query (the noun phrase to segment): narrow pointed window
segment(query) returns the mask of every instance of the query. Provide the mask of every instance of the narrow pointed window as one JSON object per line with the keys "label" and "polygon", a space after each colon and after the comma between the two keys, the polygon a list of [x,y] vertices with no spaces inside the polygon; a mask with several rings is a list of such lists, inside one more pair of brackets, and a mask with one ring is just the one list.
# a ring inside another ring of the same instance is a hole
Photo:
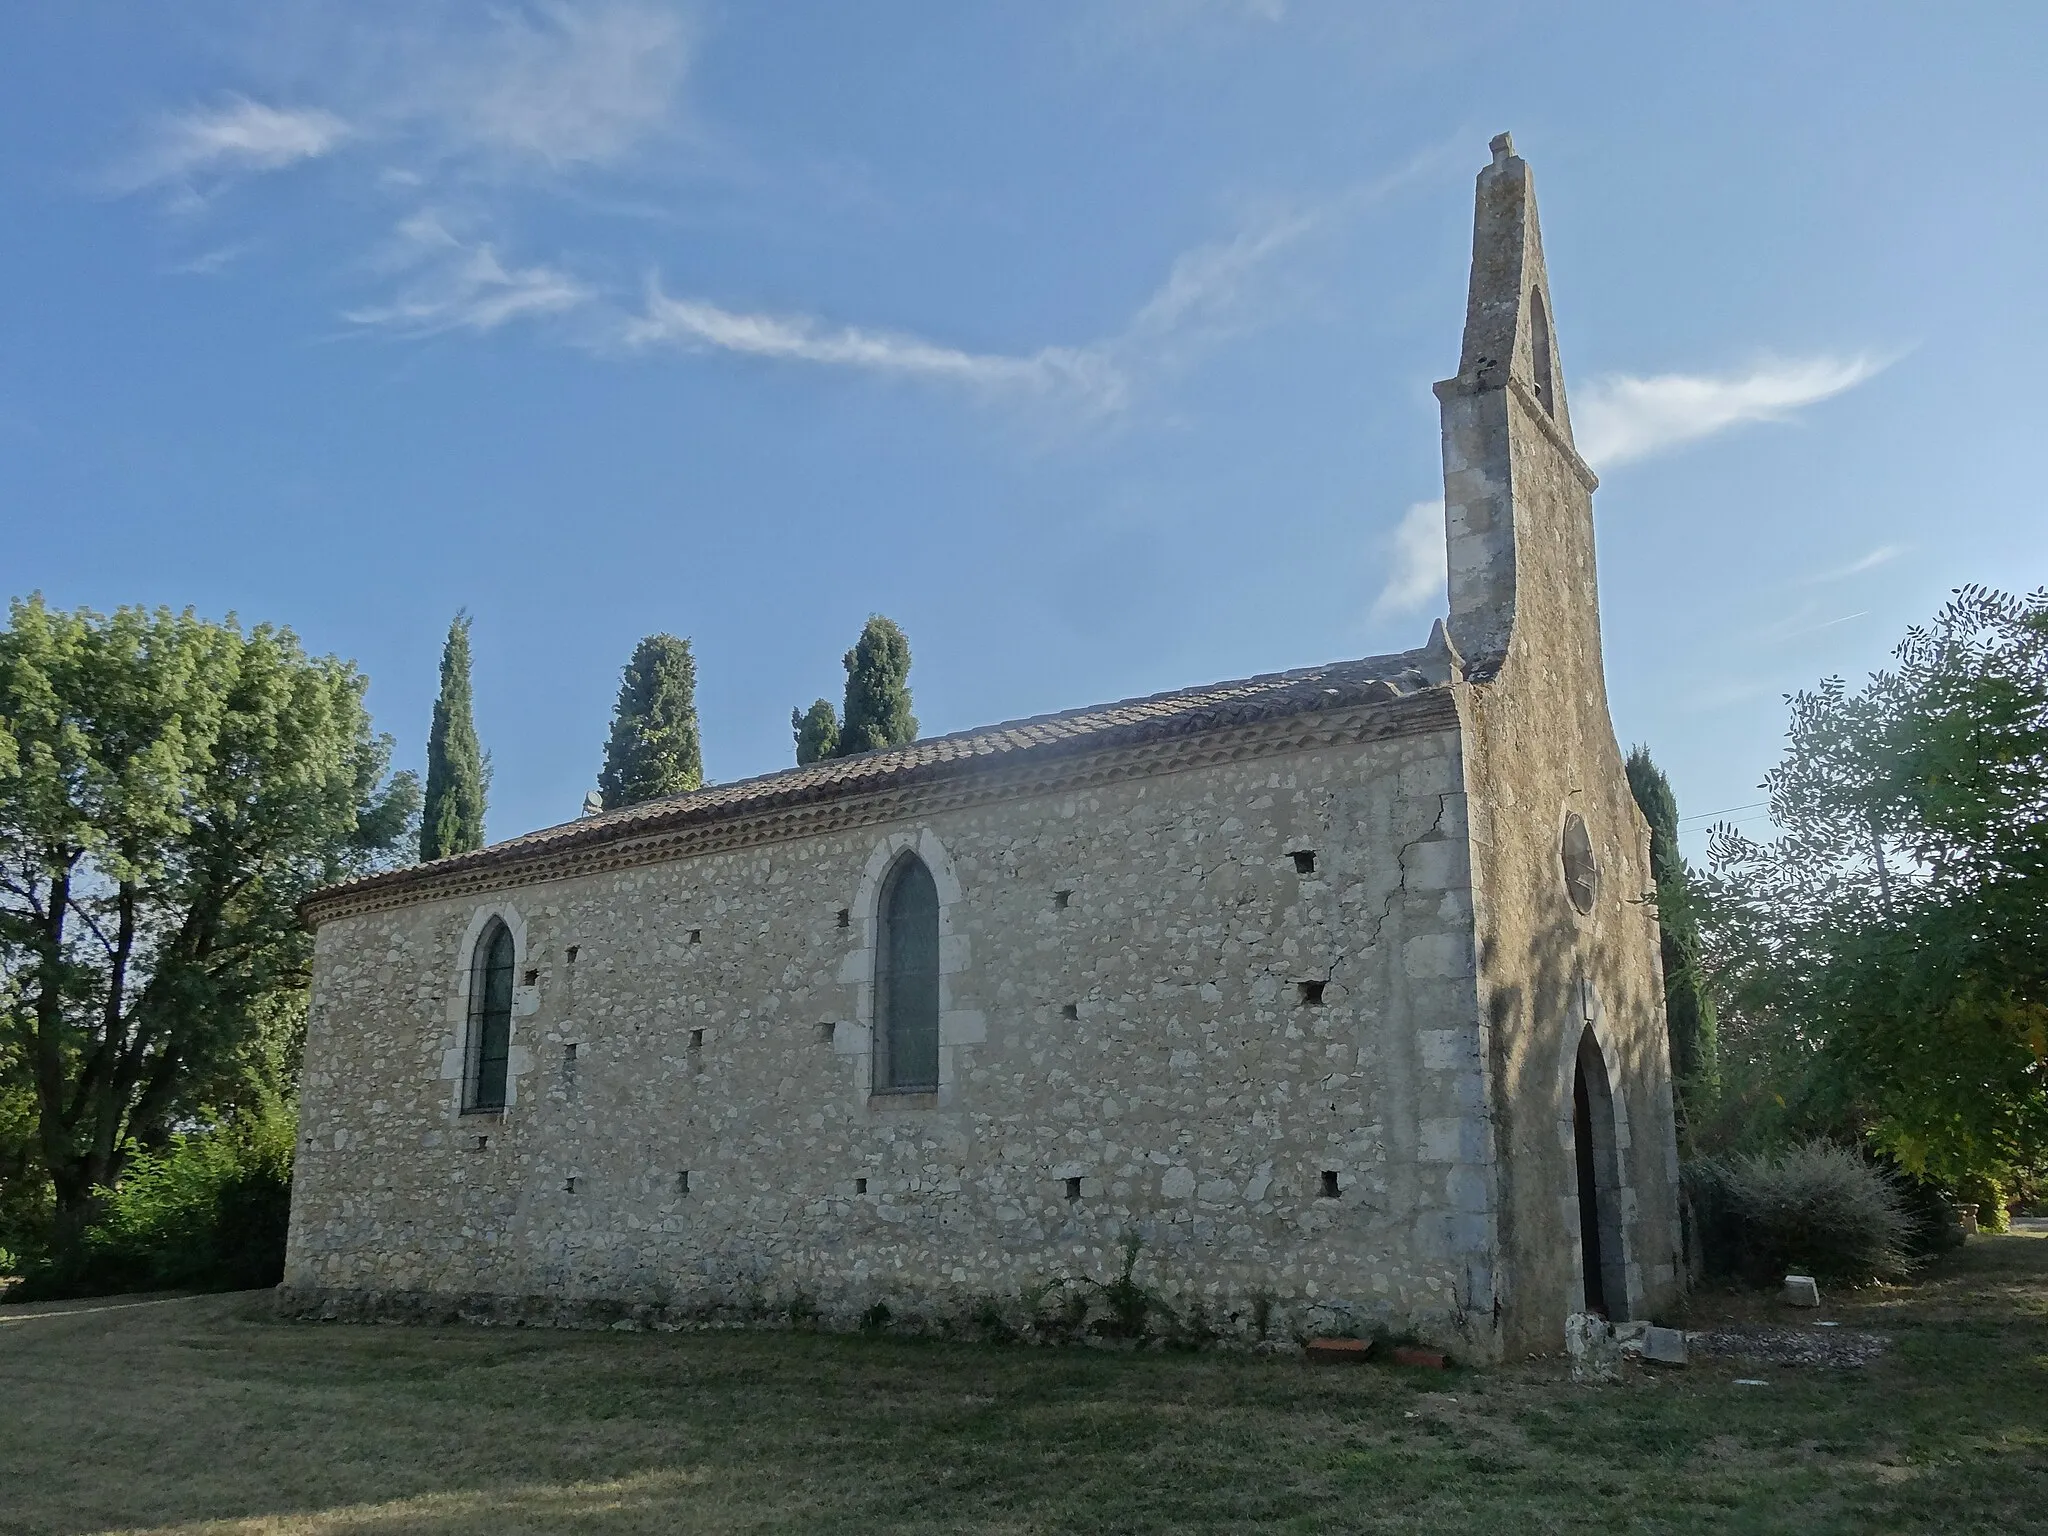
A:
{"label": "narrow pointed window", "polygon": [[477,943],[472,965],[466,1050],[464,1106],[465,1110],[498,1110],[505,1106],[513,993],[516,958],[512,934],[501,920],[493,919]]}
{"label": "narrow pointed window", "polygon": [[939,982],[939,905],[934,879],[925,864],[914,855],[906,855],[893,870],[883,892],[877,963],[875,1009],[877,1032],[876,1092],[932,1092],[938,1088]]}

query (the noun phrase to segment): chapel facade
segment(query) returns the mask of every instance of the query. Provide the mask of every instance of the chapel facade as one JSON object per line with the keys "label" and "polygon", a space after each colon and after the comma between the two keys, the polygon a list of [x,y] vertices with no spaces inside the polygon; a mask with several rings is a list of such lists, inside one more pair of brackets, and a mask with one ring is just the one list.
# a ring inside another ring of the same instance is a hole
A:
{"label": "chapel facade", "polygon": [[1214,685],[948,735],[628,808],[316,893],[304,909],[317,934],[284,1301],[303,1314],[673,1323],[786,1314],[945,1327],[1019,1308],[1057,1276],[1113,1276],[1136,1239],[1139,1280],[1229,1337],[1388,1328],[1481,1361],[1558,1348],[1571,1311],[1639,1318],[1674,1302],[1683,1283],[1673,1108],[1646,826],[1631,799],[1604,692],[1591,508],[1595,477],[1574,448],[1529,170],[1503,134],[1480,175],[1463,356],[1440,397],[1450,609],[1420,649]]}

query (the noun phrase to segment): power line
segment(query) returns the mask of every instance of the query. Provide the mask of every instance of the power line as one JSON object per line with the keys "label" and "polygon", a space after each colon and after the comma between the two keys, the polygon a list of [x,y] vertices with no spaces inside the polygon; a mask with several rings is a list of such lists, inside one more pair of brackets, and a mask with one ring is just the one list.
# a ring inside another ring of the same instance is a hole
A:
{"label": "power line", "polygon": [[1680,818],[1681,823],[1709,819],[1736,811],[1751,810],[1768,806],[1770,801],[1748,803],[1711,812],[1697,814]]}

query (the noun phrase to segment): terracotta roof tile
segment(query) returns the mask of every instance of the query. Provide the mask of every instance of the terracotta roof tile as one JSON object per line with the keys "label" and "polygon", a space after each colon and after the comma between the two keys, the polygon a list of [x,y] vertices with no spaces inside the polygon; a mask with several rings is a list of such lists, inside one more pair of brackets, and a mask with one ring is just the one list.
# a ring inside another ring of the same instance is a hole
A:
{"label": "terracotta roof tile", "polygon": [[342,895],[525,859],[544,852],[589,847],[665,829],[979,770],[991,758],[1092,751],[1215,730],[1296,714],[1385,701],[1437,685],[1449,656],[1433,635],[1433,645],[1418,650],[1251,677],[998,724],[800,767],[589,816],[433,862],[371,875],[315,892],[302,904],[309,909]]}

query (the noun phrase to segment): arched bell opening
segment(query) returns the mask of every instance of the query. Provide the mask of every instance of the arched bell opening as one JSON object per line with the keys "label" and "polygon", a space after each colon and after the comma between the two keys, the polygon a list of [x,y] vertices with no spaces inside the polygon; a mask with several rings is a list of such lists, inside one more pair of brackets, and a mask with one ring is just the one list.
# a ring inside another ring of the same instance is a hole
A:
{"label": "arched bell opening", "polygon": [[1541,290],[1530,293],[1530,307],[1532,338],[1532,369],[1535,394],[1539,403],[1549,415],[1556,416],[1556,381],[1554,352],[1549,319]]}

